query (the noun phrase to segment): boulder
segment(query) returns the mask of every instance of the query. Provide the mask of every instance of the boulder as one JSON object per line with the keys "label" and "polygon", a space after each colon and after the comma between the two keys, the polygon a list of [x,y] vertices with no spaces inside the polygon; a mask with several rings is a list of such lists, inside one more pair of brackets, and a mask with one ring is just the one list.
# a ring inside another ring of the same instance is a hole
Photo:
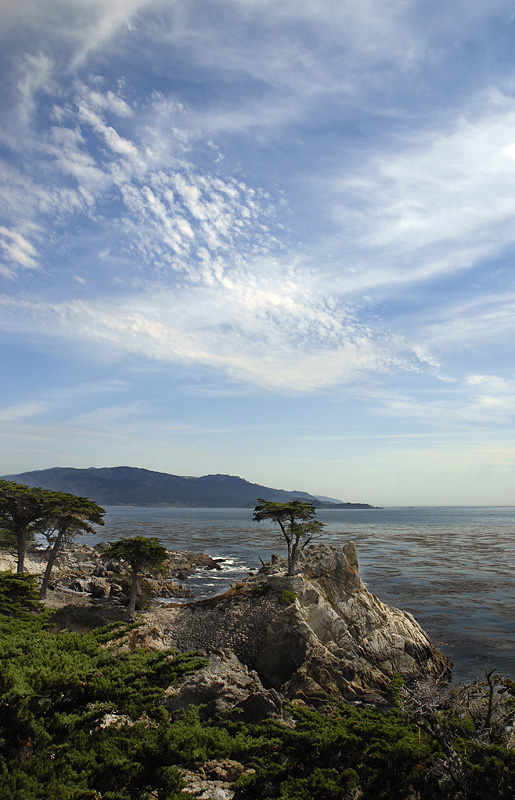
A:
{"label": "boulder", "polygon": [[288,721],[287,716],[283,714],[281,697],[276,691],[264,689],[256,672],[248,669],[229,649],[223,649],[211,654],[207,665],[168,689],[164,705],[171,711],[178,711],[193,705],[201,705],[201,717],[208,718],[223,714],[248,723],[258,723],[269,717]]}
{"label": "boulder", "polygon": [[74,592],[87,593],[88,591],[88,581],[84,579],[78,578],[74,578],[69,581],[68,585],[68,589]]}
{"label": "boulder", "polygon": [[110,593],[110,587],[108,583],[100,578],[95,579],[88,582],[87,587],[87,591],[95,598],[107,597]]}
{"label": "boulder", "polygon": [[166,639],[161,631],[155,626],[146,625],[137,627],[130,631],[128,638],[127,645],[129,650],[133,651],[137,649],[143,649],[149,651],[160,651],[169,649]]}

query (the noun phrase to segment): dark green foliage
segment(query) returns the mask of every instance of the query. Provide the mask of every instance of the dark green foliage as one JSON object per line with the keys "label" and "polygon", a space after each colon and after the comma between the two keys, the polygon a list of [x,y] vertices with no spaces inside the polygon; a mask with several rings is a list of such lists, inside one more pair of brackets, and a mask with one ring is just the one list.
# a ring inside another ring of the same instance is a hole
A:
{"label": "dark green foliage", "polygon": [[[155,759],[161,728],[173,725],[160,706],[165,688],[205,662],[194,654],[183,655],[171,652],[124,651],[123,646],[131,626],[119,623],[84,635],[62,632],[55,636],[44,629],[45,616],[29,611],[35,601],[30,582],[3,575],[0,580],[0,800],[15,798],[55,800],[97,797],[96,792],[116,800],[141,797],[146,787],[160,788],[160,797],[174,798],[182,783],[176,768],[177,758],[173,752],[156,768]],[[106,715],[113,715],[114,724],[105,726]]]}
{"label": "dark green foliage", "polygon": [[[192,768],[212,759],[232,758],[255,770],[255,774],[242,777],[235,786],[235,800],[349,800],[357,796],[365,800],[493,800],[512,800],[515,795],[515,752],[500,744],[479,744],[472,739],[478,723],[463,716],[439,713],[439,724],[452,729],[456,746],[466,767],[467,779],[464,789],[442,781],[437,768],[445,756],[435,738],[405,718],[396,688],[396,700],[389,710],[333,704],[315,712],[292,705],[293,728],[272,720],[256,727],[219,718],[205,723],[194,707],[175,718],[162,706],[165,688],[206,662],[194,653],[130,651],[125,644],[133,625],[116,623],[88,634],[50,633],[45,627],[46,615],[35,610],[34,588],[29,576],[0,575],[0,800],[185,800],[179,767]],[[510,703],[515,684],[505,680],[501,686]]]}
{"label": "dark green foliage", "polygon": [[55,492],[38,490],[43,492],[44,519],[43,530],[49,542],[53,545],[48,560],[40,592],[40,599],[45,598],[50,578],[51,571],[56,558],[63,545],[72,540],[76,534],[87,533],[95,533],[94,525],[104,525],[103,517],[105,510],[89,499],[61,492]]}
{"label": "dark green foliage", "polygon": [[4,572],[0,574],[0,616],[6,616],[11,619],[14,618],[25,618],[28,610],[41,611],[41,607],[36,598],[36,593],[35,576],[28,574],[14,574],[10,572]]}
{"label": "dark green foliage", "polygon": [[[430,799],[433,795],[425,793],[424,776],[438,752],[431,740],[420,735],[414,727],[408,726],[396,710],[385,711],[345,706],[333,706],[317,712],[295,707],[293,712],[297,721],[294,730],[274,722],[262,727],[261,733],[266,732],[266,738],[253,762],[257,774],[243,780],[234,800],[268,800],[275,797],[284,800],[345,800],[358,787],[364,800],[408,800],[414,796]],[[414,787],[421,794],[413,796]]]}
{"label": "dark green foliage", "polygon": [[33,488],[1,479],[0,484],[0,542],[5,545],[17,545],[17,573],[23,574],[27,543],[33,539],[36,533],[43,534],[52,546],[40,593],[40,599],[45,597],[53,564],[63,544],[71,540],[75,534],[84,532],[95,533],[94,525],[103,525],[104,510],[87,498],[65,493]]}
{"label": "dark green foliage", "polygon": [[18,573],[23,573],[26,548],[28,542],[33,540],[34,536],[44,525],[44,493],[41,489],[28,487],[11,481],[0,480],[0,541],[3,546],[16,546],[18,560],[17,569]]}
{"label": "dark green foliage", "polygon": [[[115,542],[111,542],[101,556],[105,559],[112,559],[121,561],[130,569],[131,579],[130,595],[128,606],[128,616],[132,617],[135,611],[137,599],[142,593],[142,587],[140,587],[138,579],[140,574],[145,571],[163,572],[168,555],[166,548],[160,544],[156,537],[137,536],[130,538],[123,538]],[[148,592],[149,588],[147,584],[146,595],[147,604],[149,600]]]}

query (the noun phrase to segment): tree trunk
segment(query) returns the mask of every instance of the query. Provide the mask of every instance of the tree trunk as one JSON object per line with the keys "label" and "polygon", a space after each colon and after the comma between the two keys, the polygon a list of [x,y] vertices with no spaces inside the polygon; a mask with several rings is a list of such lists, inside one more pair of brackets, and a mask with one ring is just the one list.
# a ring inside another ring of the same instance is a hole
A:
{"label": "tree trunk", "polygon": [[17,531],[17,573],[21,575],[24,571],[24,563],[26,551],[26,537],[25,530],[23,529]]}
{"label": "tree trunk", "polygon": [[61,546],[65,531],[59,531],[49,556],[44,576],[39,596],[41,600],[45,598],[50,578],[52,568]]}
{"label": "tree trunk", "polygon": [[293,577],[295,568],[295,554],[296,546],[289,538],[288,543],[288,577]]}
{"label": "tree trunk", "polygon": [[133,567],[131,574],[131,587],[129,603],[127,609],[127,615],[129,618],[133,618],[135,614],[135,610],[137,597],[138,593],[138,575],[137,571]]}

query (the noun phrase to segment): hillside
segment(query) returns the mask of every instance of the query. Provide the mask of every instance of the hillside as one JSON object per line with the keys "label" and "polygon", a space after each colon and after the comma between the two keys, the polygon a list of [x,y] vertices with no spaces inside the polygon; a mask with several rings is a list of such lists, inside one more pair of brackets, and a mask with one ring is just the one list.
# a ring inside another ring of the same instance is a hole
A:
{"label": "hillside", "polygon": [[[227,475],[208,475],[200,477],[185,477],[138,468],[119,466],[120,467],[79,469],[73,468],[54,468],[11,475],[2,477],[28,486],[66,492],[87,497],[102,505],[172,505],[176,506],[253,508],[260,498],[281,502],[296,498],[306,499],[318,507],[340,507],[322,501],[309,493],[300,491],[285,491],[251,483],[239,477]],[[346,504],[342,507],[372,507],[365,504]]]}

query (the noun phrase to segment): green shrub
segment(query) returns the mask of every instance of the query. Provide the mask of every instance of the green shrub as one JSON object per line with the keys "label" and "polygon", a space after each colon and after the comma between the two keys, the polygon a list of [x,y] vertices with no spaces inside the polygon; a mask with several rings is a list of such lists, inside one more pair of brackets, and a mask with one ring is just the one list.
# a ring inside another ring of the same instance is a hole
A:
{"label": "green shrub", "polygon": [[278,594],[278,600],[281,605],[287,606],[292,604],[296,601],[297,597],[296,593],[290,590],[284,589]]}

